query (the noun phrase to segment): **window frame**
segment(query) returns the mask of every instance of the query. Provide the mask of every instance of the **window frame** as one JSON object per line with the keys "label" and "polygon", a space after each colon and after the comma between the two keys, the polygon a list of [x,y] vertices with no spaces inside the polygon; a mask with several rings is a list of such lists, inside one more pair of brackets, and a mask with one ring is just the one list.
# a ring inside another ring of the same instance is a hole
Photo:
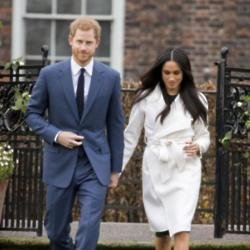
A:
{"label": "window frame", "polygon": [[[25,55],[25,19],[42,19],[51,21],[52,36],[48,45],[50,50],[49,60],[53,62],[56,60],[61,60],[67,58],[67,56],[59,56],[55,57],[55,22],[58,20],[73,20],[80,16],[73,14],[56,14],[26,13],[26,8],[27,0],[12,0],[12,27],[11,50],[11,58],[14,59]],[[110,57],[97,57],[97,60],[99,60],[110,63],[110,66],[117,70],[122,74],[123,72],[124,33],[124,24],[125,4],[125,0],[112,0],[112,11],[111,15],[88,15],[100,21],[111,21],[111,35],[110,42],[111,40],[110,51]],[[38,56],[28,56],[24,59],[38,59]],[[52,9],[56,8],[55,4],[56,0],[52,0]],[[86,9],[82,8],[81,12],[84,13]],[[83,4],[87,0],[82,0]]]}

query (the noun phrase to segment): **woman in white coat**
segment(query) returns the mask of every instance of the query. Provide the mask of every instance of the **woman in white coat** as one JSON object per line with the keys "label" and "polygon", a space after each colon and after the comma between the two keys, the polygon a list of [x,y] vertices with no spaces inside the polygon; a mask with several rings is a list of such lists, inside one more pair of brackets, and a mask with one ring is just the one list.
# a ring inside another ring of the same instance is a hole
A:
{"label": "woman in white coat", "polygon": [[146,144],[143,156],[142,176],[143,188],[143,200],[146,213],[151,230],[155,232],[155,244],[156,250],[163,250],[170,249],[171,241],[170,237],[174,236],[174,250],[185,250],[189,249],[189,233],[191,229],[191,224],[197,204],[199,193],[201,178],[201,156],[208,148],[210,141],[207,126],[207,101],[204,95],[196,89],[192,75],[190,62],[185,52],[179,48],[168,49],[159,56],[152,68],[141,77],[141,85],[137,92],[130,116],[128,125],[125,131],[125,145],[123,167],[124,169],[132,155],[136,147],[142,130],[144,129],[145,143]]}

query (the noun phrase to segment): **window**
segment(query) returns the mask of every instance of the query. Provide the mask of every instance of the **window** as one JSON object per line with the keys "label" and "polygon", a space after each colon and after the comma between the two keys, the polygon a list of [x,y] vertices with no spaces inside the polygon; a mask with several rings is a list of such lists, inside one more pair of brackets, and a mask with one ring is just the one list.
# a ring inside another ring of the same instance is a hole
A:
{"label": "window", "polygon": [[70,56],[70,48],[68,42],[69,23],[74,19],[80,15],[90,15],[99,21],[102,27],[102,32],[101,43],[96,54],[96,58],[101,61],[112,66],[122,73],[124,26],[124,10],[125,0],[49,0],[13,0],[13,16],[12,39],[12,58],[23,56],[25,61],[30,64],[41,60],[41,46],[45,44],[49,45],[49,59],[51,63],[62,60]]}

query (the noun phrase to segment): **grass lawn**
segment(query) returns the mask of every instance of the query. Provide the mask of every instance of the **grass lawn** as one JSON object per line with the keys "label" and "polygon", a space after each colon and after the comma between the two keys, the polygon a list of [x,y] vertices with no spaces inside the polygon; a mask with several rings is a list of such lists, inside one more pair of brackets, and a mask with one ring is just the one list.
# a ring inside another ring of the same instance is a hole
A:
{"label": "grass lawn", "polygon": [[[49,250],[48,241],[44,239],[35,237],[33,238],[24,238],[2,237],[0,240],[0,250]],[[244,242],[241,244],[223,244],[225,245],[220,244],[210,243],[206,244],[202,243],[196,243],[191,245],[190,250],[250,250],[250,242]],[[153,245],[140,245],[133,243],[124,244],[120,245],[116,244],[99,244],[96,250],[141,250],[154,250]]]}

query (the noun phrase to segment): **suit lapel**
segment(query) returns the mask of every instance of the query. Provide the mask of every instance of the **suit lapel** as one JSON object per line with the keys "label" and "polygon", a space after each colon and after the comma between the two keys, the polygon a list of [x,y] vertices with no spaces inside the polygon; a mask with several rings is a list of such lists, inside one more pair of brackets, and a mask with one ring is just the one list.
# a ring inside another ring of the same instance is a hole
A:
{"label": "suit lapel", "polygon": [[102,86],[101,82],[102,83],[103,82],[102,77],[102,71],[99,66],[97,62],[94,62],[93,74],[92,75],[91,79],[90,88],[88,94],[87,100],[85,104],[83,116],[82,115],[81,122],[82,122],[89,111],[91,106],[93,103],[98,93]]}
{"label": "suit lapel", "polygon": [[72,78],[72,74],[70,64],[70,60],[67,60],[65,63],[65,67],[61,69],[60,70],[60,81],[62,85],[66,99],[67,99],[68,104],[70,107],[77,121],[78,122],[79,122],[79,118],[77,108],[74,91],[73,86]]}

